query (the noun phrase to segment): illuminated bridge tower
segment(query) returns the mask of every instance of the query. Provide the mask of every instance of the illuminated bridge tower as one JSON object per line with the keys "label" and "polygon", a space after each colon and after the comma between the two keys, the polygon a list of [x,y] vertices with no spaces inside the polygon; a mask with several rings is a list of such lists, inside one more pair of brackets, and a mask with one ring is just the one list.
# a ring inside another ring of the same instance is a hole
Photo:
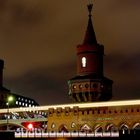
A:
{"label": "illuminated bridge tower", "polygon": [[84,40],[82,44],[77,46],[77,76],[73,78],[68,81],[69,89],[69,96],[70,96],[77,102],[83,102],[102,101],[106,101],[111,99],[112,95],[112,87],[113,81],[105,77],[104,78],[103,67],[103,62],[104,50],[104,46],[97,43],[96,36],[94,31],[91,17],[92,5],[91,3],[89,6],[88,4],[89,18]]}

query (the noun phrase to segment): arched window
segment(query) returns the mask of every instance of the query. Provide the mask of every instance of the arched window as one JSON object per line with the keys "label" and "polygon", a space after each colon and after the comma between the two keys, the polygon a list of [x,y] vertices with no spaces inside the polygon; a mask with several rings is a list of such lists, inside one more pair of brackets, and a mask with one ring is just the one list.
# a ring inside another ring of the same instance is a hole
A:
{"label": "arched window", "polygon": [[109,132],[116,132],[118,130],[116,126],[113,124],[108,124],[106,127],[106,131]]}
{"label": "arched window", "polygon": [[102,132],[103,130],[101,125],[99,124],[98,124],[94,127],[94,131],[97,132]]}
{"label": "arched window", "polygon": [[128,134],[129,127],[125,124],[123,124],[120,126],[120,130],[123,131],[120,133],[124,134]]}
{"label": "arched window", "polygon": [[136,123],[133,127],[134,134],[140,134],[140,123]]}
{"label": "arched window", "polygon": [[133,127],[133,130],[139,130],[140,132],[140,123],[136,123]]}
{"label": "arched window", "polygon": [[83,132],[88,132],[92,131],[91,127],[89,125],[85,124],[81,127],[80,131]]}
{"label": "arched window", "polygon": [[71,128],[74,128],[76,125],[73,121],[71,124]]}
{"label": "arched window", "polygon": [[56,127],[55,123],[52,123],[51,127],[52,129]]}
{"label": "arched window", "polygon": [[62,124],[59,128],[59,132],[68,132],[68,129],[66,125],[64,124]]}
{"label": "arched window", "polygon": [[87,63],[86,57],[82,57],[82,67],[86,67],[86,63]]}

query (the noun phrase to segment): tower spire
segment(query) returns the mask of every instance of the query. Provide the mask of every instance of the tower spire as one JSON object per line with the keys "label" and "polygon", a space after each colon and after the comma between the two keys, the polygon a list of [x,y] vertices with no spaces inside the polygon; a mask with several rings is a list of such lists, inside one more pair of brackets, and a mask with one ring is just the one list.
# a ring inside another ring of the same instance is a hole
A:
{"label": "tower spire", "polygon": [[92,10],[93,4],[89,4],[88,3],[87,8],[88,6],[89,16],[91,16],[91,12]]}
{"label": "tower spire", "polygon": [[88,45],[86,44],[90,45],[97,44],[96,36],[94,31],[91,17],[93,15],[91,14],[92,10],[93,4],[88,4],[90,5],[87,5],[89,13],[89,17],[88,24],[85,36],[83,43],[84,45]]}

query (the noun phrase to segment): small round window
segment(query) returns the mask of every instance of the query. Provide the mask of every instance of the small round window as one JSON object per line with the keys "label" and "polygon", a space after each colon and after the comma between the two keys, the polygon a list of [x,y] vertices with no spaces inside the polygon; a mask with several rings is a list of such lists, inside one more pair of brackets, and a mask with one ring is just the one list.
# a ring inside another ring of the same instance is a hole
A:
{"label": "small round window", "polygon": [[89,84],[85,84],[85,87],[88,88],[89,86]]}
{"label": "small round window", "polygon": [[93,88],[97,88],[98,87],[97,83],[94,83],[93,86]]}
{"label": "small round window", "polygon": [[73,89],[76,89],[76,85],[73,85]]}
{"label": "small round window", "polygon": [[52,122],[51,128],[55,128],[56,125],[53,123]]}

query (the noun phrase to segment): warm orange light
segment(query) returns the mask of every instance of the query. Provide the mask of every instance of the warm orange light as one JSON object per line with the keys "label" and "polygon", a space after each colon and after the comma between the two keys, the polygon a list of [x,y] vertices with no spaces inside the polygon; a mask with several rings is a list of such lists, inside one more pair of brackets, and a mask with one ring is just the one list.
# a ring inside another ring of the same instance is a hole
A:
{"label": "warm orange light", "polygon": [[27,127],[28,127],[29,130],[32,130],[33,128],[33,124],[31,123],[29,123]]}

